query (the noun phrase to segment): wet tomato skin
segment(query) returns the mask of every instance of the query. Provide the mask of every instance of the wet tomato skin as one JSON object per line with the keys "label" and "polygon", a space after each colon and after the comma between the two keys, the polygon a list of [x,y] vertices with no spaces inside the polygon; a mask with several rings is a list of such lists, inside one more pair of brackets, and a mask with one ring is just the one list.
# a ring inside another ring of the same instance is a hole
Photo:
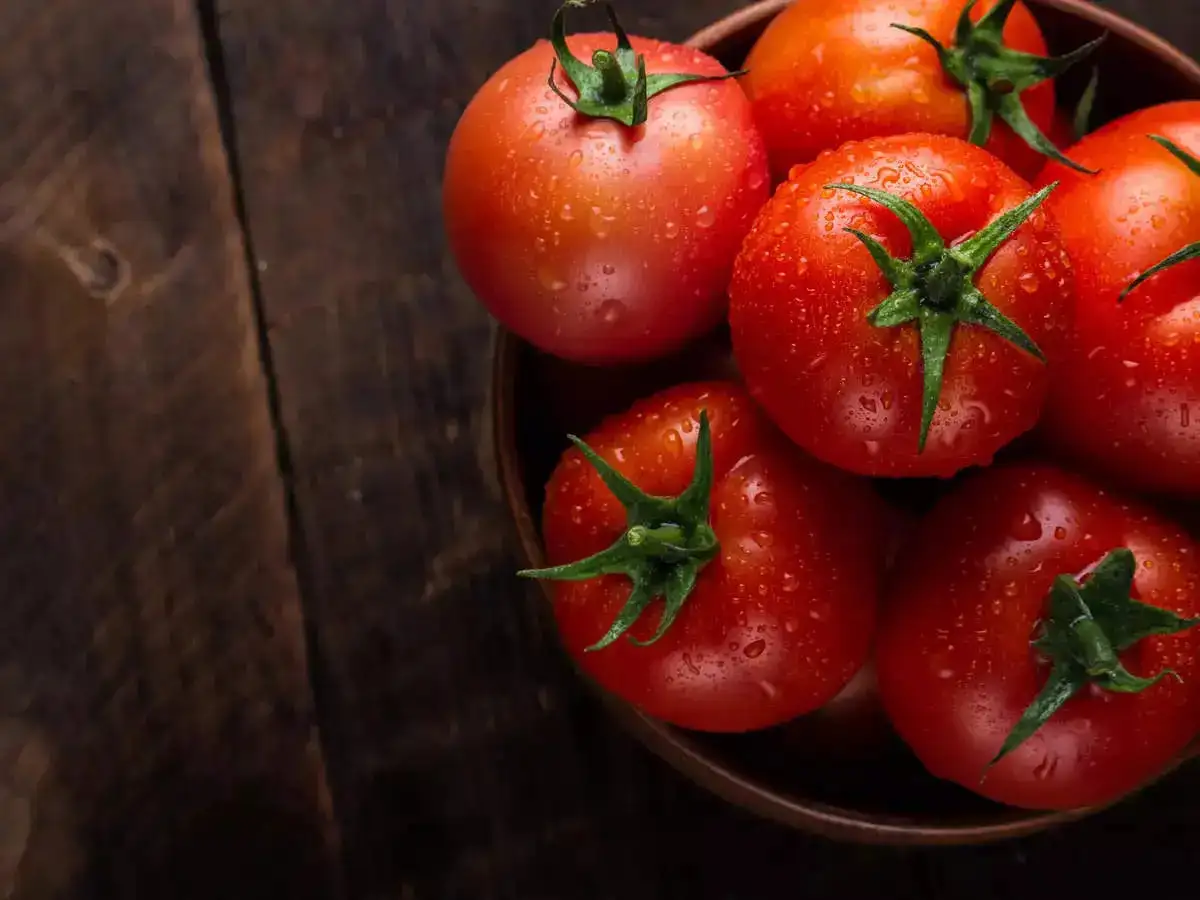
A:
{"label": "wet tomato skin", "polygon": [[[860,474],[890,477],[947,477],[969,466],[988,464],[1002,447],[1036,425],[1051,378],[1047,366],[984,328],[958,325],[947,358],[940,404],[924,452],[918,452],[923,382],[918,332],[914,324],[882,329],[869,324],[868,315],[893,289],[863,245],[844,229],[853,227],[879,238],[893,256],[909,258],[912,238],[896,216],[872,201],[824,186],[847,181],[896,193],[920,208],[949,244],[971,235],[1033,193],[1027,182],[986,151],[954,138],[929,135],[901,135],[848,144],[793,172],[760,214],[738,257],[730,290],[730,321],[735,355],[749,389],[780,428],[809,453],[828,463]],[[1074,300],[1071,267],[1050,217],[1039,209],[985,264],[973,281],[985,297],[1026,332],[1053,364],[1066,336]]]}
{"label": "wet tomato skin", "polygon": [[[624,639],[596,652],[583,652],[606,632],[629,596],[630,580],[622,575],[554,585],[554,612],[565,647],[583,671],[602,687],[657,718],[682,727],[715,732],[739,732],[773,726],[823,706],[844,688],[868,659],[875,614],[883,509],[870,487],[801,455],[764,420],[743,388],[727,381],[682,385],[647,398],[604,422],[584,440],[610,463],[648,493],[666,496],[680,494],[692,478],[700,410],[708,410],[716,466],[710,519],[722,547],[718,556],[701,571],[698,584],[671,628],[657,643],[641,648]],[[625,511],[576,449],[566,453],[548,483],[542,523],[549,565],[577,561],[612,544],[625,529]],[[653,636],[662,602],[656,601],[630,631],[640,641]]]}
{"label": "wet tomato skin", "polygon": [[[450,142],[443,186],[444,215],[450,246],[469,287],[501,323],[542,350],[581,363],[616,363],[660,356],[717,325],[725,311],[727,279],[739,246],[770,189],[765,150],[745,95],[734,80],[680,85],[650,99],[648,122],[638,127],[580,116],[549,90],[547,80],[555,54],[543,40],[499,69],[469,103]],[[633,37],[634,49],[645,56],[648,73],[725,74],[722,65],[697,49]],[[569,38],[571,49],[581,60],[616,45],[612,34],[583,34]],[[559,87],[571,97],[575,93],[560,67],[555,74]]]}
{"label": "wet tomato skin", "polygon": [[1135,598],[1191,618],[1200,614],[1200,549],[1181,529],[1154,512],[1124,500],[1075,475],[1045,464],[997,467],[971,476],[916,528],[893,573],[882,606],[876,661],[882,703],[894,727],[930,772],[999,802],[1027,808],[1066,809],[1108,803],[1162,773],[1186,748],[1200,726],[1200,634],[1196,630],[1142,640],[1120,656],[1130,672],[1147,677],[1169,667],[1183,680],[1168,678],[1141,694],[1117,694],[1086,686],[1029,739],[980,778],[1010,730],[1043,685],[1048,668],[1029,644],[1036,636],[1053,580],[1061,573],[1081,577],[1113,549],[1127,546],[1136,555]]}
{"label": "wet tomato skin", "polygon": [[[744,66],[749,72],[742,80],[767,143],[773,174],[781,180],[793,165],[810,162],[822,151],[835,148],[848,141],[888,135],[923,132],[968,138],[971,117],[965,91],[944,72],[934,48],[920,39],[890,27],[894,22],[926,29],[946,46],[951,45],[964,0],[799,0],[777,15],[753,48]],[[1042,157],[997,119],[986,148],[1029,179],[1041,168]],[[1047,55],[1047,45],[1030,11],[1018,2],[1003,33],[1006,47],[1041,56]],[[1045,133],[1052,125],[1056,91],[1047,81],[1022,93],[1022,102],[1031,118]],[[975,22],[995,5],[995,0],[982,0],[971,13]]]}
{"label": "wet tomato skin", "polygon": [[1139,111],[1099,129],[1071,148],[1072,158],[1100,172],[1094,176],[1078,175],[1065,167],[1050,163],[1039,177],[1038,183],[1062,182],[1047,203],[1060,224],[1062,239],[1076,267],[1077,299],[1074,333],[1050,397],[1043,432],[1065,455],[1107,477],[1141,489],[1192,494],[1200,492],[1200,260],[1190,261],[1155,275],[1118,303],[1119,294],[1142,272],[1188,244],[1200,240],[1200,178],[1146,135],[1160,133],[1194,155],[1200,154],[1200,101],[1183,101]]}

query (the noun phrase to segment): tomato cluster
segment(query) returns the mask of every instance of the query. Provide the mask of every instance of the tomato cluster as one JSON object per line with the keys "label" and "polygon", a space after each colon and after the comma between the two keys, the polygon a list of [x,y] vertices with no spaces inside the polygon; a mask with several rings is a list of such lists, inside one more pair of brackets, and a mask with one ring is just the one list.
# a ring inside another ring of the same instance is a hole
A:
{"label": "tomato cluster", "polygon": [[[592,680],[653,716],[687,729],[732,733],[773,727],[823,708],[868,670],[892,726],[931,773],[1005,804],[1057,810],[1110,802],[1164,772],[1200,730],[1200,548],[1159,500],[1200,494],[1200,101],[1172,103],[1137,112],[1084,135],[1094,79],[1070,131],[1056,103],[1054,78],[1086,57],[1098,42],[1052,58],[1032,13],[1016,0],[797,0],[771,22],[737,73],[696,49],[626,35],[609,7],[612,32],[567,37],[564,14],[589,0],[568,0],[555,17],[551,36],[499,69],[470,103],[450,143],[444,185],[446,230],[464,278],[501,323],[545,352],[585,365],[616,365],[666,356],[725,323],[731,335],[737,379],[677,384],[606,420],[565,452],[546,486],[543,530],[548,567],[520,573],[555,583],[555,614],[566,648]],[[938,494],[930,512],[907,511],[900,531],[889,482]]]}

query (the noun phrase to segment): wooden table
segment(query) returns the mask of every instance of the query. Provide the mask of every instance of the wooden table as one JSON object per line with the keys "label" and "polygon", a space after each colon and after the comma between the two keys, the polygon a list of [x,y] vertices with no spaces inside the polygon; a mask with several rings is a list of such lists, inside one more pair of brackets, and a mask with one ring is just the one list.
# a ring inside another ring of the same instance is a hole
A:
{"label": "wooden table", "polygon": [[[0,620],[0,897],[289,898],[644,900],[859,896],[1029,898],[1065,889],[1098,896],[1125,870],[1151,871],[1158,897],[1186,896],[1199,813],[1184,802],[1179,780],[1090,823],[1023,843],[959,852],[900,852],[831,845],[751,820],[696,790],[611,727],[570,675],[551,634],[513,578],[513,545],[492,477],[484,421],[490,323],[458,278],[440,233],[439,178],[444,147],[463,105],[492,69],[547,31],[553,0],[199,0],[8,0],[0,5]],[[676,39],[739,5],[738,0],[623,0],[629,28]],[[1200,52],[1198,0],[1114,0],[1109,4]]]}

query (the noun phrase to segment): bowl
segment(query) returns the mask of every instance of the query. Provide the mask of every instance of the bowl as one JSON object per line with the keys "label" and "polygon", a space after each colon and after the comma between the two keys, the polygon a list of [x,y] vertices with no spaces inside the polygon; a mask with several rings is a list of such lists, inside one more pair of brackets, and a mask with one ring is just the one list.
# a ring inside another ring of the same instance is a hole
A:
{"label": "bowl", "polygon": [[[933,778],[892,734],[874,700],[868,668],[827,708],[779,728],[743,735],[709,735],[683,731],[653,719],[593,684],[610,713],[647,747],[700,786],[757,815],[832,838],[873,844],[943,845],[982,843],[1023,836],[1091,814],[1094,808],[1061,812],[1037,812],[999,806],[955,785]],[[546,356],[501,328],[495,339],[492,394],[493,432],[500,481],[518,533],[525,565],[543,566],[539,521],[544,485],[572,433],[585,434],[604,417],[661,388],[695,378],[735,376],[727,333],[720,330],[671,357],[646,364],[616,368],[589,368]],[[1107,30],[1111,36],[1098,54],[1103,90],[1093,121],[1099,124],[1141,107],[1171,100],[1200,97],[1200,66],[1157,36],[1115,14],[1079,0],[1027,0],[1055,53],[1066,52]],[[719,58],[730,70],[738,67],[767,24],[789,0],[763,0],[704,28],[687,42]],[[1083,67],[1060,80],[1060,98],[1078,97],[1089,72]]]}

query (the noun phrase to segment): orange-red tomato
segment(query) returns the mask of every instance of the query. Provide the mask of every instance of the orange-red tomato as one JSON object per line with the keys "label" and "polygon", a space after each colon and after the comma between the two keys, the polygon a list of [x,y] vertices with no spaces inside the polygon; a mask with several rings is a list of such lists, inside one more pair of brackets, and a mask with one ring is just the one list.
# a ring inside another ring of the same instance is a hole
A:
{"label": "orange-red tomato", "polygon": [[[554,611],[566,650],[597,683],[649,714],[682,727],[715,732],[739,732],[773,726],[823,706],[840,692],[867,661],[872,638],[884,521],[882,502],[866,483],[816,463],[793,447],[764,419],[742,387],[726,381],[682,385],[641,400],[627,411],[609,418],[584,439],[601,457],[645,492],[664,497],[679,495],[690,484],[696,464],[700,412],[705,410],[710,421],[713,468],[709,517],[720,551],[699,573],[695,586],[673,623],[658,641],[642,647],[623,637],[601,649],[587,650],[604,636],[631,596],[631,579],[621,574],[556,583]],[[543,524],[548,563],[569,564],[610,547],[628,528],[627,511],[576,448],[566,452],[547,485]],[[656,632],[664,605],[657,599],[629,630],[628,637],[647,642]]]}
{"label": "orange-red tomato", "polygon": [[1052,607],[1048,599],[1060,574],[1085,583],[1102,559],[1119,547],[1133,552],[1132,590],[1124,596],[1192,619],[1200,614],[1200,548],[1176,525],[1062,470],[1041,464],[994,468],[972,476],[917,526],[890,579],[891,587],[884,600],[876,650],[879,691],[893,726],[932,773],[1000,802],[1030,808],[1065,809],[1111,802],[1162,772],[1195,738],[1200,717],[1200,628],[1172,634],[1140,628],[1150,635],[1120,650],[1119,659],[1133,675],[1150,678],[1168,669],[1177,672],[1138,693],[1120,693],[1093,683],[1082,688],[1007,757],[987,769],[1024,712],[1044,688],[1052,670],[1050,654],[1037,641]]}
{"label": "orange-red tomato", "polygon": [[1048,165],[1039,182],[1062,181],[1047,203],[1059,222],[1064,243],[1075,265],[1078,296],[1073,339],[1053,384],[1044,425],[1045,434],[1074,459],[1133,486],[1165,491],[1200,492],[1200,260],[1188,261],[1152,276],[1121,301],[1120,294],[1144,271],[1200,238],[1200,177],[1148,135],[1162,135],[1193,155],[1200,154],[1200,101],[1184,101],[1139,111],[1099,129],[1069,150],[1074,159],[1100,171],[1096,176],[1080,175],[1058,164]]}
{"label": "orange-red tomato", "polygon": [[[855,228],[879,240],[892,255],[906,259],[913,253],[913,239],[897,216],[877,203],[827,185],[843,181],[901,196],[923,213],[952,250],[1031,195],[1030,185],[984,150],[952,137],[911,134],[851,143],[805,167],[797,167],[761,213],[738,258],[730,291],[730,319],[735,357],[753,395],[788,436],[818,458],[856,473],[892,477],[947,477],[969,466],[986,465],[1004,445],[1036,425],[1051,379],[1046,365],[987,328],[961,322],[953,331],[937,407],[923,452],[918,446],[923,412],[922,320],[893,327],[874,326],[868,316],[895,290],[861,242],[845,229]],[[1053,365],[1068,334],[1074,294],[1070,265],[1050,216],[1038,209],[972,276],[972,284],[995,307],[1024,330]],[[936,312],[922,299],[921,316]]]}
{"label": "orange-red tomato", "polygon": [[[757,212],[770,193],[766,154],[746,96],[734,80],[679,85],[649,99],[649,121],[637,127],[578,114],[546,85],[556,55],[550,43],[543,40],[496,71],[469,104],[450,142],[444,178],[444,218],[451,248],[468,285],[501,323],[543,350],[578,362],[609,363],[657,357],[716,326],[725,311],[726,289],[734,257]],[[696,49],[634,37],[633,49],[644,56],[648,74],[679,73],[720,76],[727,72],[717,61]],[[568,38],[569,47],[583,60],[616,44],[612,34],[582,34]],[[560,65],[555,84],[570,97],[575,91]]]}
{"label": "orange-red tomato", "polygon": [[[742,83],[753,102],[755,114],[767,144],[773,173],[781,180],[793,165],[812,161],[820,152],[850,141],[879,136],[921,132],[968,138],[972,119],[965,90],[945,73],[934,47],[919,38],[891,27],[894,23],[923,28],[945,45],[951,45],[964,0],[797,0],[774,19],[751,51]],[[1044,159],[997,118],[985,147],[1027,178],[1034,177]],[[1002,31],[1006,47],[1044,57],[1048,47],[1030,11],[1018,2]],[[1024,91],[1020,98],[1030,118],[1045,133],[1052,125],[1055,101],[1054,88],[1049,80]],[[996,4],[996,0],[981,0],[970,13],[976,22]]]}

